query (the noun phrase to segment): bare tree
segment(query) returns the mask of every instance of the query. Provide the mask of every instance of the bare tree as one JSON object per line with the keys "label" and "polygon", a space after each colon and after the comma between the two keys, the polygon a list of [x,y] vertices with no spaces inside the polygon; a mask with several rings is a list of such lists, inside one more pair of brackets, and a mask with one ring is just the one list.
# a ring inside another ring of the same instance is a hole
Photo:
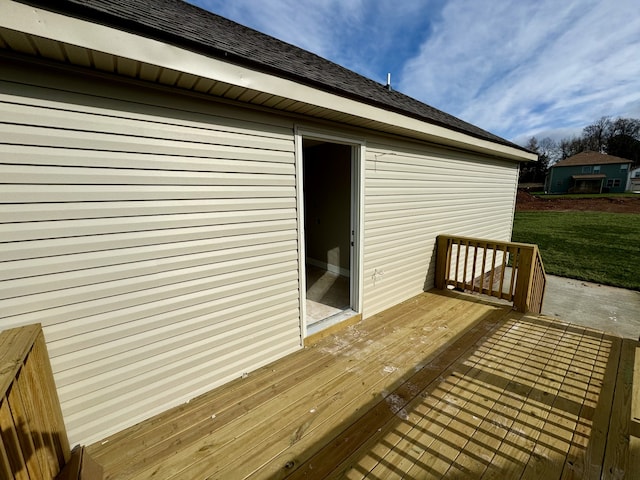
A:
{"label": "bare tree", "polygon": [[537,138],[534,136],[529,139],[524,147],[533,152],[538,154],[538,160],[535,162],[529,162],[521,165],[520,172],[519,183],[540,183],[544,182],[549,164],[549,152],[555,148],[555,144],[550,138],[546,138],[539,142]]}
{"label": "bare tree", "polygon": [[583,129],[582,138],[584,142],[583,149],[593,151],[605,154],[607,145],[612,134],[613,124],[608,117],[603,116],[599,120]]}

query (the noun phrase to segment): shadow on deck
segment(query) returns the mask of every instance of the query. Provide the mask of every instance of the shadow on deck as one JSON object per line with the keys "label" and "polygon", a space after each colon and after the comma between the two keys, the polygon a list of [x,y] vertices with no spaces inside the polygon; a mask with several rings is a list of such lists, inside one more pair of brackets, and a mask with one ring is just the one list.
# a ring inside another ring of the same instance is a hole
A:
{"label": "shadow on deck", "polygon": [[629,478],[640,469],[638,393],[633,381],[637,343],[589,329],[519,312],[479,297],[443,291],[430,291],[416,297],[229,384],[89,447],[90,454],[105,467],[105,478],[373,478],[545,478]]}

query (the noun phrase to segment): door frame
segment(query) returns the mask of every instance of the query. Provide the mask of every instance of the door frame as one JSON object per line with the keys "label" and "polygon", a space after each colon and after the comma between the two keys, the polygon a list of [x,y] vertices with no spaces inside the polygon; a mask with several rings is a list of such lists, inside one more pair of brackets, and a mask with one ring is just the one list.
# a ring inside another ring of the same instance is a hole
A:
{"label": "door frame", "polygon": [[363,302],[362,288],[363,283],[364,203],[364,162],[366,150],[365,140],[357,137],[346,136],[326,130],[321,130],[299,126],[295,126],[295,132],[294,136],[295,148],[296,193],[298,240],[298,256],[301,345],[307,336],[306,305],[306,260],[304,207],[305,203],[303,184],[304,176],[303,139],[310,139],[351,146],[350,166],[351,170],[351,239],[352,245],[350,255],[350,306],[355,314],[361,314]]}

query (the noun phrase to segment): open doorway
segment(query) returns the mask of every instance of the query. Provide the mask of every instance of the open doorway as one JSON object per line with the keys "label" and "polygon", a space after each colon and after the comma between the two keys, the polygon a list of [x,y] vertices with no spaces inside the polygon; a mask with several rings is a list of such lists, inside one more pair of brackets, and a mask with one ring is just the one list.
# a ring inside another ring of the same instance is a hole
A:
{"label": "open doorway", "polygon": [[302,157],[304,213],[305,267],[306,290],[305,294],[307,334],[311,334],[357,312],[357,276],[353,274],[356,263],[354,256],[354,237],[356,229],[357,196],[354,192],[354,146],[303,137],[302,142]]}

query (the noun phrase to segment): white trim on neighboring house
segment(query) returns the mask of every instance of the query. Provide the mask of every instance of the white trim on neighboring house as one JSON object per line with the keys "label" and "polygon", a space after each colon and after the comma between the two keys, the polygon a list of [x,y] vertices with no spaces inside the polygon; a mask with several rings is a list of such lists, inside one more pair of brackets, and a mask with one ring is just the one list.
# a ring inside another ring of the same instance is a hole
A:
{"label": "white trim on neighboring house", "polygon": [[[637,184],[639,189],[640,189],[640,167],[638,167],[634,169],[629,169],[627,181],[626,186],[626,190],[629,191],[634,191],[634,187],[633,189],[634,184]],[[636,180],[635,182],[632,180]]]}
{"label": "white trim on neighboring house", "polygon": [[33,35],[160,67],[167,68],[205,78],[284,97],[320,107],[406,129],[427,137],[433,142],[518,161],[537,160],[537,156],[511,146],[482,139],[397,113],[298,83],[278,76],[260,72],[226,62],[159,41],[80,19],[68,17],[45,10],[8,0],[0,8],[0,26]]}

